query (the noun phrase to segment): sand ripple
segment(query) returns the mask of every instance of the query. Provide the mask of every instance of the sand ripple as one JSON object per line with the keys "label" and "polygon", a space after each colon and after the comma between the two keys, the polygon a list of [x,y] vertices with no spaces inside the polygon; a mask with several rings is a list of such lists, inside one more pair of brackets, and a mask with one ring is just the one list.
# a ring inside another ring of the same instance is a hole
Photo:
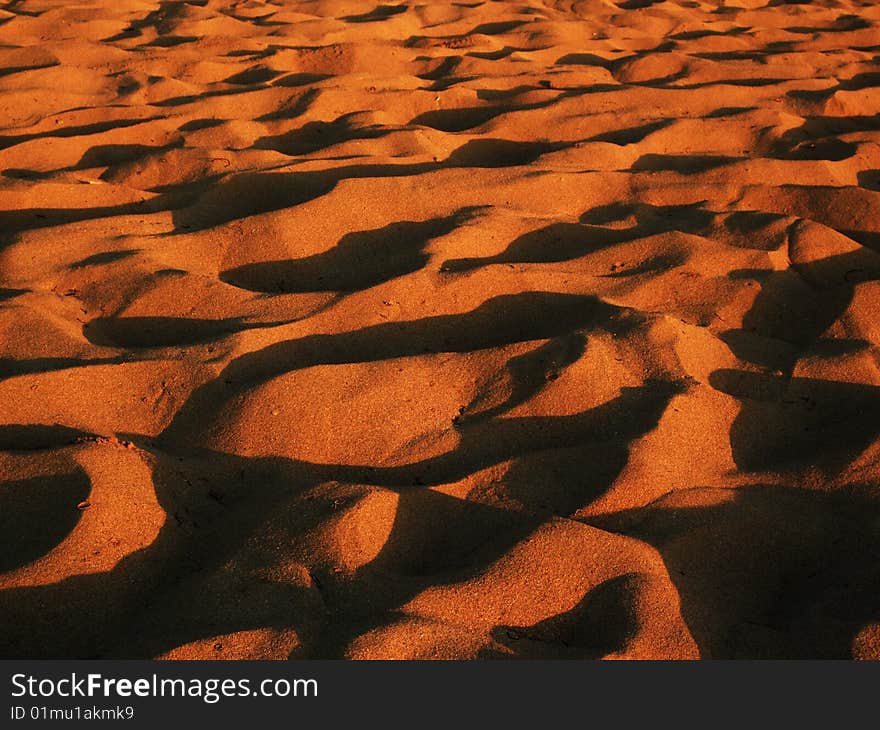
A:
{"label": "sand ripple", "polygon": [[880,513],[880,72],[880,5],[849,0],[550,0],[371,3],[358,0],[5,1],[0,9],[0,657],[353,658],[595,658],[880,657]]}

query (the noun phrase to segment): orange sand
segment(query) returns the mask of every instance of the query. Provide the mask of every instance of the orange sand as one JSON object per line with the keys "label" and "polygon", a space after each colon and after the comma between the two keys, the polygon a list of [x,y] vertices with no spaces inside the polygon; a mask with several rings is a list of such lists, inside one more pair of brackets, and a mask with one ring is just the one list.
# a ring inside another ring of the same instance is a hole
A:
{"label": "orange sand", "polygon": [[6,0],[0,19],[0,657],[322,658],[880,657],[880,72],[880,4],[855,0],[428,0],[378,5],[362,0],[113,0]]}

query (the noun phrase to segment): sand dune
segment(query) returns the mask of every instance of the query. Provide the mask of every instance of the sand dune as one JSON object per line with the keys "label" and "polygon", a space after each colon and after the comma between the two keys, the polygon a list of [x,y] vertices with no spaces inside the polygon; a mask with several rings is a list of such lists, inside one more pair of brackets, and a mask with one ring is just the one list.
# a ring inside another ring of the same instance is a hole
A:
{"label": "sand dune", "polygon": [[6,0],[0,14],[0,657],[333,658],[880,658],[880,257],[880,4],[856,0],[391,0],[119,0]]}

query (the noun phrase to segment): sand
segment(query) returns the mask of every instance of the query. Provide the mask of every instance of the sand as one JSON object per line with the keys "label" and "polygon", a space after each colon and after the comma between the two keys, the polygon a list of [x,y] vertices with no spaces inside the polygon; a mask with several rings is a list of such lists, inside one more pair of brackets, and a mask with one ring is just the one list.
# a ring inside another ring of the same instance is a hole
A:
{"label": "sand", "polygon": [[375,5],[364,0],[9,1],[0,14],[0,657],[162,658],[880,658],[880,72],[880,4],[855,0],[429,0]]}

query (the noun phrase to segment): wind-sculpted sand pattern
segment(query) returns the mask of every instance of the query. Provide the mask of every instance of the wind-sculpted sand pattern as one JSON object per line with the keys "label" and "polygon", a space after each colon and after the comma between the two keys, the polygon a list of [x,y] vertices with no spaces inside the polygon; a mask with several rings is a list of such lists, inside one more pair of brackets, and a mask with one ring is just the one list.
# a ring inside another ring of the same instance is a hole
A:
{"label": "wind-sculpted sand pattern", "polygon": [[852,0],[425,0],[375,5],[358,0],[191,2],[11,0],[0,11],[0,657],[337,658],[651,658],[880,657],[880,18],[880,4]]}

